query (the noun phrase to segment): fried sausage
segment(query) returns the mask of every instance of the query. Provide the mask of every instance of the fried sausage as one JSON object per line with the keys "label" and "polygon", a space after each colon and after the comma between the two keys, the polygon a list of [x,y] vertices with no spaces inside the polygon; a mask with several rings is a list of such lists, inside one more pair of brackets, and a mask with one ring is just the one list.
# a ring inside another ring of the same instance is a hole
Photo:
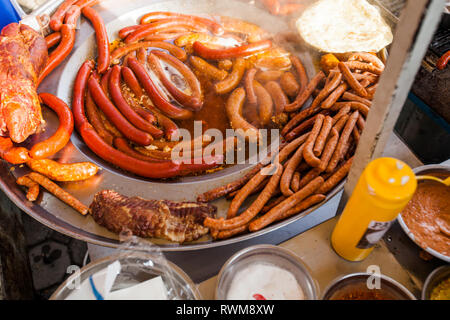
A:
{"label": "fried sausage", "polygon": [[322,154],[323,149],[328,136],[332,128],[333,124],[333,118],[327,115],[324,119],[322,127],[320,132],[315,142],[313,150],[314,155],[318,157]]}
{"label": "fried sausage", "polygon": [[320,159],[315,156],[313,152],[313,147],[322,127],[325,118],[322,114],[318,114],[316,118],[314,124],[314,125],[305,143],[305,146],[303,152],[303,157],[305,161],[306,162],[312,167],[318,167],[320,163]]}
{"label": "fried sausage", "polygon": [[284,92],[290,97],[296,97],[299,93],[301,89],[301,88],[296,79],[294,75],[290,72],[284,72],[280,79],[280,85]]}
{"label": "fried sausage", "polygon": [[265,88],[258,82],[254,80],[254,86],[255,94],[257,98],[260,124],[261,123],[263,125],[267,125],[270,121],[272,117],[273,113],[273,103],[272,98]]}
{"label": "fried sausage", "polygon": [[280,182],[280,189],[283,195],[287,197],[288,197],[295,193],[290,189],[292,177],[296,169],[302,160],[303,159],[303,155],[304,145],[301,145],[287,163]]}
{"label": "fried sausage", "polygon": [[320,70],[308,84],[304,91],[299,94],[294,102],[286,106],[285,110],[288,112],[293,112],[297,110],[301,109],[306,102],[311,96],[313,92],[319,84],[325,77],[325,74],[321,71]]}
{"label": "fried sausage", "polygon": [[191,56],[189,59],[190,64],[199,72],[203,75],[214,80],[222,81],[223,80],[228,76],[228,72],[217,68],[211,64],[200,58],[196,56]]}
{"label": "fried sausage", "polygon": [[228,75],[225,79],[215,84],[214,87],[217,94],[225,94],[231,92],[235,88],[236,88],[241,81],[244,75],[246,67],[246,61],[242,58],[237,58],[234,63],[232,71]]}
{"label": "fried sausage", "polygon": [[40,160],[30,160],[27,164],[32,170],[41,174],[55,181],[60,181],[64,182],[71,181],[82,181],[88,179],[98,173],[99,167],[91,162],[85,162],[66,164],[62,164],[52,160],[48,159],[42,159]]}
{"label": "fried sausage", "polygon": [[28,200],[32,202],[36,200],[39,194],[39,184],[34,181],[31,179],[26,175],[25,176],[19,177],[16,181],[16,183],[22,186],[26,186],[28,189],[26,196]]}

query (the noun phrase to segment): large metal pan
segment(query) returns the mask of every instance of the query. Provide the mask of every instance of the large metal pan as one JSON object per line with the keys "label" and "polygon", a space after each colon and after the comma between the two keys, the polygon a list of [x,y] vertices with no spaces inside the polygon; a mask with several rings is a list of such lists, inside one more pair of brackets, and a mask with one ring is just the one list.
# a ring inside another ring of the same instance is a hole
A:
{"label": "large metal pan", "polygon": [[[55,160],[63,158],[68,162],[83,161],[93,161],[103,168],[99,176],[84,182],[63,184],[64,188],[86,204],[90,203],[95,192],[105,189],[112,189],[127,196],[140,196],[147,199],[194,200],[198,194],[237,179],[250,169],[253,165],[236,165],[214,173],[195,177],[186,177],[173,181],[164,182],[145,179],[120,170],[102,160],[89,150],[78,135],[74,132],[71,142],[60,152],[54,156]],[[187,0],[153,1],[149,4],[149,0],[107,0],[96,6],[105,21],[111,39],[117,38],[117,31],[124,26],[135,24],[138,18],[148,11],[170,11],[194,14],[203,14],[208,13],[232,16],[255,23],[273,33],[288,31],[290,28],[286,20],[270,15],[264,10],[244,2],[232,0],[225,1],[217,0]],[[0,186],[14,203],[34,218],[52,229],[78,239],[102,246],[116,247],[119,243],[118,236],[97,225],[90,216],[82,216],[48,193],[44,193],[36,203],[27,202],[24,191],[15,184],[15,178],[26,173],[28,169],[24,166],[13,168],[3,161],[0,165]],[[86,59],[95,57],[95,40],[92,27],[83,20],[78,31],[75,47],[71,55],[39,88],[39,92],[52,92],[70,104],[73,81],[79,67]],[[228,240],[214,241],[206,236],[194,242],[181,245],[158,239],[148,240],[161,246],[161,250],[170,251],[196,250],[235,243],[266,234],[300,219],[315,210],[317,205],[301,214],[272,225],[258,232],[242,235]],[[44,117],[47,122],[46,131],[31,138],[28,145],[41,140],[52,134],[57,128],[58,120],[52,112],[44,108]],[[313,59],[308,51],[297,47],[298,51],[294,51],[303,61],[310,77],[315,74]],[[219,215],[225,215],[229,202],[223,199],[213,202],[218,208]],[[326,201],[332,198],[343,186],[343,182],[328,195]]]}

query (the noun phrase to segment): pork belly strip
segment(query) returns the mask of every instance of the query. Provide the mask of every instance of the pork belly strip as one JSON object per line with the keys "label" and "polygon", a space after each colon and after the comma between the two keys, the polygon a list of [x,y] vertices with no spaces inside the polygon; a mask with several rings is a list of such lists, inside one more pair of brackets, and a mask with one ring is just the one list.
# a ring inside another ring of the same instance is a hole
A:
{"label": "pork belly strip", "polygon": [[113,232],[118,233],[125,230],[129,230],[135,235],[142,237],[152,237],[166,239],[172,241],[181,243],[195,240],[208,233],[209,229],[203,226],[203,220],[207,217],[214,217],[217,210],[215,206],[203,203],[189,202],[176,202],[165,200],[148,200],[138,197],[126,197],[112,190],[103,190],[96,194],[90,207],[91,215],[98,224]]}

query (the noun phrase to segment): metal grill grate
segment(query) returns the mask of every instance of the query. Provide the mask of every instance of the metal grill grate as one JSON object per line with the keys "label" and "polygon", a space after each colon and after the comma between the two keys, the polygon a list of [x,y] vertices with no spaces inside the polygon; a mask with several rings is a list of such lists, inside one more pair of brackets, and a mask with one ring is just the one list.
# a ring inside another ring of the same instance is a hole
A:
{"label": "metal grill grate", "polygon": [[445,29],[440,28],[442,29],[437,30],[436,34],[434,36],[429,48],[433,53],[440,57],[441,56],[445,53],[450,50],[450,30],[449,28]]}

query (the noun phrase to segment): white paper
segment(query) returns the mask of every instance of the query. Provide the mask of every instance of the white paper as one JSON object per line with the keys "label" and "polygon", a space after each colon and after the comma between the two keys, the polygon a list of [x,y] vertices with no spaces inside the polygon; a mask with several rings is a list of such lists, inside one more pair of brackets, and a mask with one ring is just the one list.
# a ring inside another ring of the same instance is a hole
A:
{"label": "white paper", "polygon": [[106,296],[105,300],[167,300],[167,291],[161,276],[159,276],[149,280],[127,288],[111,292]]}

